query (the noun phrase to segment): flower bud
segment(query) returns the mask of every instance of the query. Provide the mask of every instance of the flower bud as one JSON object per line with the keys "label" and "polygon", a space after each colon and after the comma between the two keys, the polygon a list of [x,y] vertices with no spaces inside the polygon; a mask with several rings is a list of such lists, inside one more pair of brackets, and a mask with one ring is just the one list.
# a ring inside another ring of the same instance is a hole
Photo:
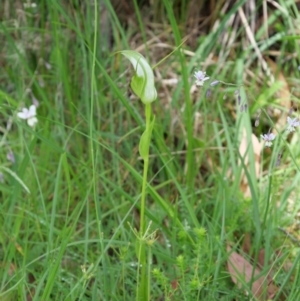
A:
{"label": "flower bud", "polygon": [[234,94],[235,96],[239,95],[240,91],[239,93],[239,89],[235,90]]}
{"label": "flower bud", "polygon": [[210,98],[211,94],[211,90],[209,89],[207,89],[206,94],[206,98]]}
{"label": "flower bud", "polygon": [[238,100],[238,105],[242,104],[241,103],[241,96],[239,94],[237,98]]}
{"label": "flower bud", "polygon": [[211,87],[216,86],[219,82],[220,81],[216,80],[210,83],[210,85]]}

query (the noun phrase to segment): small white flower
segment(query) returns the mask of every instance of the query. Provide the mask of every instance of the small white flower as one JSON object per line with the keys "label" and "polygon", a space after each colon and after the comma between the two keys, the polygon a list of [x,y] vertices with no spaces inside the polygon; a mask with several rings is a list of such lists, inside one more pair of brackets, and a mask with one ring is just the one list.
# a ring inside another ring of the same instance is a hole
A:
{"label": "small white flower", "polygon": [[203,86],[204,82],[210,78],[208,77],[206,77],[206,72],[198,71],[197,70],[194,74],[195,79],[196,77],[196,83],[195,81],[196,86]]}
{"label": "small white flower", "polygon": [[266,147],[270,147],[272,146],[272,142],[275,138],[276,137],[275,134],[271,133],[266,133],[268,134],[261,135],[261,138],[265,141],[265,145]]}
{"label": "small white flower", "polygon": [[288,124],[287,131],[290,133],[295,131],[295,128],[299,126],[300,124],[300,122],[298,118],[295,118],[293,119],[288,116],[287,119]]}
{"label": "small white flower", "polygon": [[27,122],[30,127],[34,127],[38,120],[36,117],[36,106],[32,105],[28,108],[30,109],[24,108],[23,107],[22,112],[17,113],[17,116],[21,119],[27,120]]}

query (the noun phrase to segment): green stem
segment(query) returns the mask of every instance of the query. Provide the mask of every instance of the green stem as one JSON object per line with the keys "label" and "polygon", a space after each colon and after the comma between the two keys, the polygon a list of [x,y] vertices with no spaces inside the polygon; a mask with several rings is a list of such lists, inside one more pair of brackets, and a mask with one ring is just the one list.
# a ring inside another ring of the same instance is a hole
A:
{"label": "green stem", "polygon": [[239,84],[229,83],[222,81],[219,80],[218,82],[228,86],[234,86],[239,88],[245,86],[243,84]]}
{"label": "green stem", "polygon": [[[147,294],[148,288],[147,290],[146,270],[147,270],[146,263],[146,259],[145,242],[142,237],[141,239],[140,237],[139,246],[138,263],[137,282],[137,289],[136,300],[139,301],[147,301]],[[141,277],[141,278],[138,277],[142,276]]]}
{"label": "green stem", "polygon": [[[145,300],[144,301],[148,300],[149,292],[148,293],[149,287],[149,283],[147,280],[146,252],[145,245],[145,217],[146,199],[147,191],[146,193],[147,185],[147,178],[149,163],[149,152],[151,136],[151,104],[146,104],[145,107],[146,123],[146,127],[145,131],[150,131],[147,142],[146,147],[146,155],[144,158],[143,181],[142,184],[141,205],[140,210],[140,228],[139,243],[138,264],[138,268],[137,291],[137,297],[136,295],[137,301]],[[141,280],[139,283],[139,275],[141,275]]]}
{"label": "green stem", "polygon": [[152,254],[151,249],[151,245],[149,245],[148,250],[148,264],[147,271],[148,269],[147,277],[146,282],[147,280],[147,292],[146,290],[147,296],[147,300],[150,300],[150,287],[151,271],[150,273],[151,269],[150,269]]}
{"label": "green stem", "polygon": [[[147,155],[144,159],[143,179],[142,186],[141,204],[140,213],[140,232],[141,236],[143,236],[145,231],[145,216],[146,196],[147,180],[147,176],[149,164],[149,155],[150,141],[151,135],[149,135],[149,137],[147,145]],[[151,107],[150,103],[145,105],[146,125],[146,132],[149,128],[150,130],[151,114]]]}

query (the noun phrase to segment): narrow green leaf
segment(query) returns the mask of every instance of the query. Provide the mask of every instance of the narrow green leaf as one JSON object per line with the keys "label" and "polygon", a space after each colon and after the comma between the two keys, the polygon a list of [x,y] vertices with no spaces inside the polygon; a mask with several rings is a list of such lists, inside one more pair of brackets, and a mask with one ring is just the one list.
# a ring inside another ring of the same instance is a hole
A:
{"label": "narrow green leaf", "polygon": [[9,174],[23,187],[26,192],[30,194],[30,191],[23,181],[19,178],[17,174],[8,168],[7,168],[3,166],[2,167],[1,165],[0,170],[2,170]]}

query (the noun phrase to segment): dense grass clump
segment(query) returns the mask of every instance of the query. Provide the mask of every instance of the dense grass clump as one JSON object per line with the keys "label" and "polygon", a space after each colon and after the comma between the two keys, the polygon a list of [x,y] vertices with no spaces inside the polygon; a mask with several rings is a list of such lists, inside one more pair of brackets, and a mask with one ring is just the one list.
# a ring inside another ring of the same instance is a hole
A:
{"label": "dense grass clump", "polygon": [[135,1],[13,1],[3,0],[0,15],[1,33],[0,80],[1,120],[0,209],[0,300],[274,300],[298,300],[300,282],[299,277],[299,125],[298,99],[299,95],[299,14],[296,1]]}

